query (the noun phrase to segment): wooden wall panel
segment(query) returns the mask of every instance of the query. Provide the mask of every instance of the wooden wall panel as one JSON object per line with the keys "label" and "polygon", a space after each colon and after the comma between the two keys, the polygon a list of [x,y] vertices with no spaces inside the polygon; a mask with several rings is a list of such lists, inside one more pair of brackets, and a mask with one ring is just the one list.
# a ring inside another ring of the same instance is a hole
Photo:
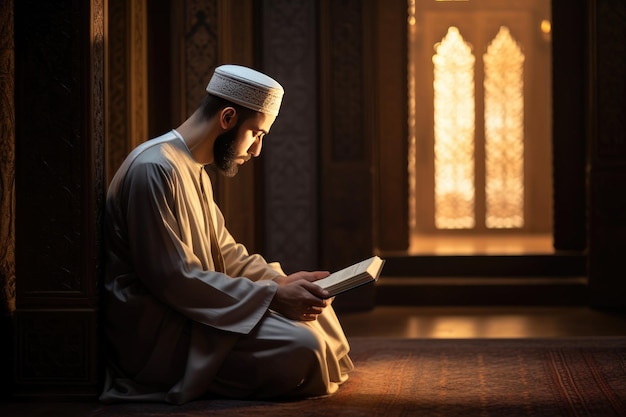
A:
{"label": "wooden wall panel", "polygon": [[[206,93],[206,87],[216,67],[223,64],[236,64],[253,66],[253,39],[254,23],[252,14],[253,6],[251,0],[214,0],[210,1],[187,0],[170,2],[171,19],[167,28],[170,43],[164,45],[165,40],[158,28],[153,28],[151,39],[153,43],[150,49],[152,63],[162,63],[149,68],[151,84],[163,91],[153,93],[171,100],[163,100],[157,104],[152,102],[151,118],[159,118],[160,114],[170,114],[168,125],[161,121],[159,131],[152,131],[153,136],[159,135],[181,123],[195,111]],[[206,169],[212,180],[216,202],[222,211],[231,234],[251,252],[258,250],[258,214],[255,190],[257,182],[255,175],[256,161],[251,161],[240,168],[239,172],[234,178],[226,178],[210,167]],[[164,4],[150,4],[153,9]],[[173,62],[163,62],[169,56]],[[151,126],[159,124],[151,121]]]}
{"label": "wooden wall panel", "polygon": [[591,1],[589,10],[591,42],[592,46],[590,60],[590,125],[589,214],[589,277],[592,305],[601,308],[626,310],[626,267],[623,261],[626,250],[626,183],[626,109],[626,12],[626,4],[619,0],[608,0],[600,2]]}
{"label": "wooden wall panel", "polygon": [[61,0],[44,3],[26,0],[15,3],[15,34],[16,56],[15,76],[16,176],[16,266],[17,295],[15,316],[16,320],[15,377],[16,394],[20,396],[94,396],[98,391],[98,349],[96,325],[97,309],[97,287],[100,275],[102,206],[104,186],[104,1]]}
{"label": "wooden wall panel", "polygon": [[107,150],[106,164],[107,184],[108,184],[128,153],[135,147],[148,139],[148,41],[148,13],[146,0],[108,0],[108,43],[107,58],[108,68],[106,116],[107,124],[106,146]]}
{"label": "wooden wall panel", "polygon": [[12,319],[15,308],[15,176],[14,75],[13,0],[0,2],[0,51],[0,104],[0,160],[0,399],[7,397],[12,388],[13,342],[13,328]]}
{"label": "wooden wall panel", "polygon": [[377,0],[375,13],[377,32],[373,45],[377,53],[375,64],[375,91],[369,98],[376,101],[376,109],[373,114],[376,119],[375,140],[378,170],[377,181],[377,215],[376,219],[377,235],[376,247],[382,251],[405,251],[409,245],[408,190],[408,107],[407,64],[408,55],[407,44],[407,27],[406,20],[408,15],[406,2],[395,0],[391,2]]}
{"label": "wooden wall panel", "polygon": [[321,50],[322,76],[321,113],[323,130],[321,140],[321,158],[320,162],[322,242],[326,242],[322,247],[322,263],[332,270],[347,266],[373,254],[373,181],[372,142],[374,138],[369,104],[376,94],[373,83],[369,82],[372,55],[364,36],[373,29],[368,18],[373,2],[348,1],[339,3],[322,1],[321,18],[323,44]]}
{"label": "wooden wall panel", "polygon": [[[342,2],[322,1],[320,5],[320,104],[321,127],[319,172],[320,184],[320,254],[323,267],[332,271],[339,269],[371,256],[375,252],[374,187],[376,174],[374,145],[377,141],[375,108],[377,104],[376,73],[376,48],[375,1],[348,1]],[[341,310],[369,309],[374,306],[374,286],[369,285],[342,295],[335,300],[334,307]]]}
{"label": "wooden wall panel", "polygon": [[261,159],[264,183],[262,188],[263,212],[263,253],[269,261],[280,261],[286,272],[320,268],[318,260],[318,169],[317,165],[319,144],[318,107],[316,2],[307,1],[289,2],[267,0],[260,3],[259,16],[261,25],[260,32],[261,38],[259,69],[274,77],[286,89],[279,115],[264,143]]}

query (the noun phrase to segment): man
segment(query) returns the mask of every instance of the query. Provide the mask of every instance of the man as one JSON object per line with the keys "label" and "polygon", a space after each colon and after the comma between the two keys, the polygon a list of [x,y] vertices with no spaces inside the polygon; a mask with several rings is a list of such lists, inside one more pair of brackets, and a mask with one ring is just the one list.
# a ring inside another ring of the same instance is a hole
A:
{"label": "man", "polygon": [[179,404],[205,396],[224,396],[234,398],[276,398],[322,396],[334,393],[354,367],[348,355],[349,345],[324,290],[313,282],[326,276],[328,272],[299,272],[286,276],[277,263],[268,264],[260,255],[248,253],[245,247],[235,241],[226,228],[221,212],[214,202],[210,180],[203,167],[212,163],[225,175],[234,176],[239,165],[260,154],[262,143],[277,116],[284,90],[274,79],[252,69],[234,65],[223,65],[216,69],[207,87],[208,94],[192,116],[172,131],[142,144],[130,153],[111,182],[106,200],[106,260],[103,310],[108,362],[102,401],[163,401]]}

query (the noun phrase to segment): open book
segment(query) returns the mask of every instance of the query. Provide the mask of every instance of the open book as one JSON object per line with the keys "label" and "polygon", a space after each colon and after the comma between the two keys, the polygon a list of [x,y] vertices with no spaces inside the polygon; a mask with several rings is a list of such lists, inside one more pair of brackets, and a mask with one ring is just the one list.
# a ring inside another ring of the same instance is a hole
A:
{"label": "open book", "polygon": [[315,281],[315,283],[325,289],[330,293],[329,298],[338,294],[367,283],[376,281],[380,275],[383,266],[385,261],[376,255],[372,257],[335,272],[325,278]]}

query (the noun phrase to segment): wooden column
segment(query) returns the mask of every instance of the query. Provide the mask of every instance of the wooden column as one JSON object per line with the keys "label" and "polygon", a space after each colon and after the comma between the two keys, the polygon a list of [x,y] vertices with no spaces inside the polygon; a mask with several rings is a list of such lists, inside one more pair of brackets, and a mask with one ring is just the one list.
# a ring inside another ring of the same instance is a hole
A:
{"label": "wooden column", "polygon": [[[379,118],[377,112],[391,103],[381,103],[378,98],[379,53],[377,39],[379,26],[376,17],[376,1],[351,1],[338,3],[324,0],[320,5],[321,72],[320,105],[321,128],[319,177],[321,182],[320,191],[320,219],[321,227],[320,244],[322,265],[333,271],[370,256],[376,251],[374,237],[377,230],[375,219],[375,187],[377,175],[375,160],[379,157],[376,145],[381,138],[377,135]],[[374,304],[374,286],[368,285],[337,297],[335,307],[348,310],[372,308]]]}
{"label": "wooden column", "polygon": [[13,324],[12,320],[15,307],[15,179],[15,135],[14,112],[14,47],[13,24],[13,0],[0,2],[0,26],[2,35],[0,37],[0,104],[0,170],[0,400],[8,395],[12,389],[13,341]]}
{"label": "wooden column", "polygon": [[15,76],[16,176],[16,275],[17,294],[15,317],[15,375],[16,395],[22,397],[91,398],[99,393],[99,369],[97,286],[100,276],[101,225],[104,188],[104,0],[57,0],[48,2],[21,0],[15,3]]}
{"label": "wooden column", "polygon": [[407,5],[405,1],[397,0],[390,2],[383,0],[375,0],[376,36],[372,44],[376,52],[374,94],[367,99],[374,101],[375,109],[374,141],[377,171],[376,180],[376,247],[382,251],[405,251],[409,248],[408,175],[408,90],[407,66],[408,60]]}
{"label": "wooden column", "polygon": [[149,139],[148,128],[148,46],[147,9],[146,0],[108,0],[107,77],[106,124],[107,128],[106,141],[106,181],[107,185],[129,152],[139,144]]}
{"label": "wooden column", "polygon": [[624,262],[626,251],[626,137],[626,89],[625,85],[626,73],[626,4],[620,0],[589,1],[590,31],[590,42],[591,46],[589,84],[590,134],[589,211],[589,279],[592,306],[601,308],[626,310],[626,266]]}
{"label": "wooden column", "polygon": [[588,74],[587,61],[588,18],[584,0],[552,0],[552,42],[553,92],[552,96],[553,110],[553,177],[554,197],[553,212],[554,246],[557,251],[584,251],[587,247],[587,189],[586,178],[588,122],[586,103],[588,93],[586,88]]}

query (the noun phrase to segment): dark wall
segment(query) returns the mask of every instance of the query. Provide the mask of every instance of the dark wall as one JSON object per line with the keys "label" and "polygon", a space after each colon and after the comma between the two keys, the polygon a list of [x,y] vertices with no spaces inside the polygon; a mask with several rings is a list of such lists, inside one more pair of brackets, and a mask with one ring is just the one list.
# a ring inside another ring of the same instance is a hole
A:
{"label": "dark wall", "polygon": [[626,3],[620,0],[589,1],[589,38],[590,46],[587,65],[589,75],[587,104],[589,145],[588,172],[589,197],[587,202],[589,211],[588,229],[589,233],[589,278],[592,306],[600,308],[626,310],[626,264],[623,259],[626,249],[626,165]]}
{"label": "dark wall", "polygon": [[[587,224],[587,193],[586,174],[588,138],[587,95],[588,65],[588,32],[589,22],[587,8],[584,2],[575,2],[560,0],[552,0],[552,23],[553,111],[553,151],[554,201],[558,202],[554,206],[554,246],[559,250],[567,250],[582,251],[587,249],[587,228],[582,226]],[[581,86],[581,88],[572,88],[572,86]]]}
{"label": "dark wall", "polygon": [[171,24],[170,1],[147,1],[148,56],[148,66],[149,70],[148,83],[149,98],[148,103],[148,138],[156,137],[172,128],[177,121],[172,118],[171,106],[162,103],[172,103],[172,60],[170,44],[171,40]]}

